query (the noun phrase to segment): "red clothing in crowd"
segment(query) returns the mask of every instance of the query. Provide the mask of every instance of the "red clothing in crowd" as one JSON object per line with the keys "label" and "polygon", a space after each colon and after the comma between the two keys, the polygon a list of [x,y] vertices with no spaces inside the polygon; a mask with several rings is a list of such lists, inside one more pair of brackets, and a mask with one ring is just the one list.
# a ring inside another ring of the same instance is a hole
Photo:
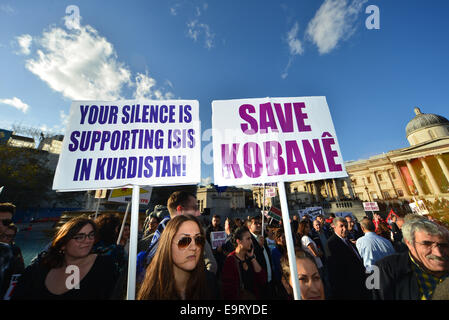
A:
{"label": "red clothing in crowd", "polygon": [[[222,272],[222,288],[223,298],[226,300],[235,300],[239,299],[240,285],[240,280],[238,268],[238,264],[236,262],[236,252],[232,251],[227,257],[224,264]],[[267,281],[267,273],[263,268],[259,273],[253,272],[253,277],[254,288],[251,290],[255,295],[258,300],[261,296],[262,290]],[[251,269],[253,270],[251,265]]]}

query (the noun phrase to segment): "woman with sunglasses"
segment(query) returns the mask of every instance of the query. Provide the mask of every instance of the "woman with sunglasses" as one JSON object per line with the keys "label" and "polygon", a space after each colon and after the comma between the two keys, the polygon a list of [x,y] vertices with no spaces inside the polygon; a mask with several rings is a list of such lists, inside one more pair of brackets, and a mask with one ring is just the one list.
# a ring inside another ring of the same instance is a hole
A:
{"label": "woman with sunglasses", "polygon": [[143,281],[137,295],[137,300],[205,300],[217,298],[217,292],[214,274],[206,270],[204,259],[205,234],[198,219],[191,215],[180,215],[171,219],[166,226],[161,236],[157,250],[154,257],[148,267]]}
{"label": "woman with sunglasses", "polygon": [[29,266],[21,277],[12,295],[12,299],[22,299],[45,300],[49,299],[70,300],[76,300],[109,299],[115,285],[117,274],[113,260],[108,256],[103,256],[91,253],[96,237],[96,225],[92,220],[85,217],[76,217],[64,224],[57,232],[53,239],[50,247],[39,263]]}

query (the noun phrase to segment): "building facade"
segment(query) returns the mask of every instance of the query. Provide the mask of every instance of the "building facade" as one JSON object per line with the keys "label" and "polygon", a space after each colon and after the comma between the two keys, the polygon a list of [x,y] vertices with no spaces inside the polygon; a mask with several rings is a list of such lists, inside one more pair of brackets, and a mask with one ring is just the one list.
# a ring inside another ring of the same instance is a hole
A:
{"label": "building facade", "polygon": [[377,155],[365,160],[354,161],[345,163],[356,196],[364,201],[379,201],[383,203],[404,205],[416,200],[424,200],[428,205],[432,205],[435,201],[446,203],[449,199],[449,121],[444,117],[438,115],[422,113],[419,108],[415,108],[415,117],[406,125],[406,137],[410,145],[409,147],[393,150],[381,155]]}

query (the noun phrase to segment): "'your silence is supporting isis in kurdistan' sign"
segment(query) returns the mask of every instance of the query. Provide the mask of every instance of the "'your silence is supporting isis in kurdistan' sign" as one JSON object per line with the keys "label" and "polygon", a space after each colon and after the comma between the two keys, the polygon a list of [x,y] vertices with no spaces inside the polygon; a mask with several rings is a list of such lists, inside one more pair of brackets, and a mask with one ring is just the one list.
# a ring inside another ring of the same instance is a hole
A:
{"label": "'your silence is supporting isis in kurdistan' sign", "polygon": [[68,124],[53,184],[53,189],[63,191],[90,190],[102,188],[115,188],[134,185],[147,186],[194,184],[199,183],[201,178],[201,151],[199,111],[198,100],[172,100],[160,101],[138,100],[110,101],[74,101],[71,106]]}
{"label": "'your silence is supporting isis in kurdistan' sign", "polygon": [[327,102],[325,97],[292,97],[290,98],[266,98],[213,101],[212,108],[213,146],[214,168],[214,183],[220,186],[306,180],[316,180],[334,178],[347,177],[336,134]]}

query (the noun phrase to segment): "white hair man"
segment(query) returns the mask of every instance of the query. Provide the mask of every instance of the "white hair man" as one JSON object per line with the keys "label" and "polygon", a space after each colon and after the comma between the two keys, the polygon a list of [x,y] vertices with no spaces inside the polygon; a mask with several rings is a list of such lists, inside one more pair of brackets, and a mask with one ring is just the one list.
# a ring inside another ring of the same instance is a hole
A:
{"label": "white hair man", "polygon": [[406,217],[402,229],[404,240],[408,248],[408,252],[392,255],[379,260],[376,264],[379,268],[380,276],[380,288],[374,290],[374,298],[386,300],[427,300],[431,298],[437,284],[441,282],[449,276],[449,231],[445,228],[419,215],[411,215]]}

